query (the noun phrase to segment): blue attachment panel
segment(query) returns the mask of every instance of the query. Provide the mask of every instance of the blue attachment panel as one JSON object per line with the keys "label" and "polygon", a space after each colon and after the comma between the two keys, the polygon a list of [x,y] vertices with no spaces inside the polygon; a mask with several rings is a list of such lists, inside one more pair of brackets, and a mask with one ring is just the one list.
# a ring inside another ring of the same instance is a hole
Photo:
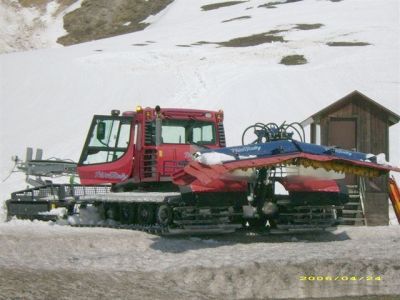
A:
{"label": "blue attachment panel", "polygon": [[338,158],[354,160],[360,161],[364,161],[368,160],[367,158],[367,154],[360,152],[347,150],[339,148],[324,146],[295,141],[290,141],[293,143],[297,144],[301,151],[306,153],[320,155],[330,155]]}
{"label": "blue attachment panel", "polygon": [[344,159],[359,161],[367,161],[367,154],[343,149],[312,144],[291,140],[278,140],[276,141],[271,141],[266,143],[229,147],[217,149],[200,151],[203,153],[215,152],[232,156],[232,160],[243,159],[271,157],[279,155],[291,154],[300,152],[317,155],[326,155]]}

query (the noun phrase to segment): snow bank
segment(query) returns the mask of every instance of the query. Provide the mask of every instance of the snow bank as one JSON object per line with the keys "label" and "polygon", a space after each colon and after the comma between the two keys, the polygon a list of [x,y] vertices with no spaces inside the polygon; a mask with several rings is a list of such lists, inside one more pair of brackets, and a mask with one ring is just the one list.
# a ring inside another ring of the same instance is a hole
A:
{"label": "snow bank", "polygon": [[[27,285],[22,288],[26,291],[38,290],[32,287],[46,284],[46,293],[54,293],[53,287],[63,294],[56,283],[63,280],[63,286],[72,286],[78,281],[97,286],[96,282],[103,282],[108,289],[99,286],[99,291],[103,291],[103,296],[119,292],[119,298],[130,296],[134,285],[136,293],[152,292],[153,298],[157,299],[180,292],[198,299],[197,294],[209,299],[278,298],[292,298],[370,295],[399,295],[400,291],[397,280],[400,274],[397,257],[400,240],[400,232],[395,227],[377,227],[361,228],[343,227],[331,232],[308,234],[299,234],[295,237],[283,235],[246,235],[242,234],[195,238],[163,238],[136,231],[88,228],[72,228],[54,225],[48,227],[42,222],[14,222],[0,225],[0,257],[0,286],[6,281],[8,296],[21,295],[22,291],[15,286],[23,280]],[[359,280],[345,280],[302,281],[300,276],[347,277],[356,276]],[[69,289],[68,297],[82,295],[82,289]],[[380,280],[363,280],[367,276],[381,276]],[[35,273],[37,280],[32,283],[29,279]],[[122,282],[131,288],[124,288],[116,282]],[[19,281],[10,280],[18,274]],[[138,286],[133,283],[143,282]]]}

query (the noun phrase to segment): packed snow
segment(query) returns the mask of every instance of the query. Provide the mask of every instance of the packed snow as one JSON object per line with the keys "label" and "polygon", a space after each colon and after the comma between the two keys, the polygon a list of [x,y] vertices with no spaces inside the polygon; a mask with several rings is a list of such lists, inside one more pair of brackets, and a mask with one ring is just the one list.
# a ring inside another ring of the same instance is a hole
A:
{"label": "packed snow", "polygon": [[[24,157],[26,147],[43,148],[45,156],[77,160],[93,114],[108,114],[113,109],[134,110],[136,105],[224,110],[227,145],[240,145],[241,133],[248,125],[260,122],[302,121],[321,109],[355,90],[359,91],[400,115],[400,75],[399,64],[400,46],[399,1],[353,0],[339,1],[307,0],[284,4],[272,9],[258,6],[272,1],[253,0],[209,11],[202,10],[201,6],[220,1],[176,0],[163,11],[147,20],[152,23],[144,31],[73,46],[0,55],[1,140],[0,179],[7,178],[14,164],[10,156]],[[342,228],[319,237],[314,236],[296,237],[247,236],[191,239],[158,237],[139,232],[121,230],[72,228],[38,222],[14,221],[0,224],[0,285],[2,292],[6,286],[10,297],[39,298],[39,291],[46,291],[48,298],[69,298],[71,291],[87,297],[115,296],[121,298],[133,292],[126,287],[134,287],[139,298],[170,299],[190,297],[196,299],[291,297],[330,297],[348,295],[399,295],[399,268],[397,259],[400,240],[398,226],[370,228]],[[275,30],[286,40],[249,47],[228,47],[212,44]],[[310,274],[325,276],[383,276],[381,281],[301,282],[298,276]],[[16,173],[0,184],[0,204],[14,191],[25,188],[24,175]],[[400,124],[390,128],[390,163],[400,166]],[[308,64],[288,66],[279,63],[284,55],[303,54]],[[327,42],[365,42],[368,46],[330,47]],[[18,17],[2,1],[0,19]],[[310,30],[296,29],[296,24],[323,24],[321,28]],[[243,16],[251,16],[236,21],[222,22]],[[48,289],[54,283],[58,284],[58,290]],[[4,217],[4,211],[0,210],[0,219]],[[23,287],[18,282],[25,279]]]}
{"label": "packed snow", "polygon": [[[242,233],[228,236],[182,237],[159,237],[140,232],[127,230],[84,228],[71,228],[39,222],[13,221],[0,224],[0,288],[10,298],[23,295],[28,298],[41,293],[39,298],[51,298],[55,294],[60,299],[103,297],[116,294],[115,298],[136,299],[131,293],[148,293],[144,299],[246,299],[328,297],[367,295],[398,295],[400,291],[398,283],[400,268],[397,258],[400,241],[400,231],[394,227],[344,227],[330,232],[292,235],[246,235]],[[89,296],[85,288],[71,288],[78,282],[83,286],[92,286]],[[301,276],[311,276],[312,281],[302,281]],[[323,280],[318,281],[312,276],[323,276]],[[367,280],[367,276],[372,276],[373,280]],[[12,280],[18,276],[19,280]]]}

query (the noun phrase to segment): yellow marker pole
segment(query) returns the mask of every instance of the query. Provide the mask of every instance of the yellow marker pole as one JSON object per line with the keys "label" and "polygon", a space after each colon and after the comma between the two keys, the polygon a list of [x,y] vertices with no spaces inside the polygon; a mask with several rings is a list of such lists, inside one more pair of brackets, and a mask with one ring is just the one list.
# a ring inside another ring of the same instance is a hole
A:
{"label": "yellow marker pole", "polygon": [[389,178],[389,197],[392,203],[398,222],[400,223],[400,194],[399,187],[398,187],[394,178]]}

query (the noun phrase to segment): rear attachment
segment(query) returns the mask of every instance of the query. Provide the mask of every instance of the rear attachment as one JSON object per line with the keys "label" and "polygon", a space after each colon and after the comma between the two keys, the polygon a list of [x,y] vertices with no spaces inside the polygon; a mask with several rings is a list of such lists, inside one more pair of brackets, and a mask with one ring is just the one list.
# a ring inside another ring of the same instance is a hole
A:
{"label": "rear attachment", "polygon": [[15,164],[13,169],[10,174],[10,175],[15,172],[22,172],[26,174],[26,182],[31,185],[36,187],[45,185],[50,183],[51,181],[42,179],[42,177],[52,178],[56,177],[67,176],[71,176],[71,180],[72,178],[77,175],[77,163],[70,160],[61,159],[57,158],[43,159],[43,149],[37,149],[35,154],[35,158],[33,158],[33,148],[28,147],[26,151],[26,156],[25,161],[21,160],[18,156],[13,156],[12,159]]}
{"label": "rear attachment", "polygon": [[80,197],[109,193],[111,186],[90,186],[76,185],[54,184],[49,184],[15,192],[11,194],[11,199],[6,201],[7,213],[7,219],[10,220],[13,216],[21,219],[40,220],[57,220],[60,213],[60,208],[65,208],[68,212],[72,212],[75,204]]}

